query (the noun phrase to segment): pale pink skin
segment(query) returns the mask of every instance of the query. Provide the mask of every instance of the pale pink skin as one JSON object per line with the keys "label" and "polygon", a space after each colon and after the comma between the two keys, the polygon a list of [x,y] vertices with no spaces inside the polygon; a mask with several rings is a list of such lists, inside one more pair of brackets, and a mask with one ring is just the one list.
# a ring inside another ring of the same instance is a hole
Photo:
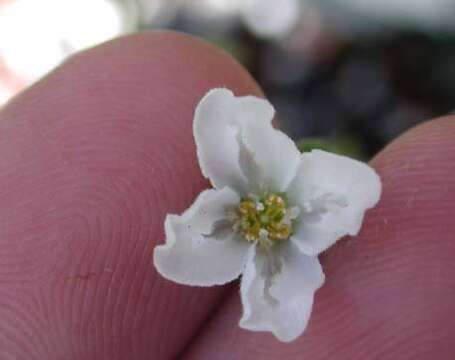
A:
{"label": "pale pink skin", "polygon": [[122,38],[78,55],[15,99],[0,114],[0,359],[29,360],[171,359],[180,354],[182,358],[215,360],[220,359],[350,359],[450,360],[455,353],[455,117],[434,120],[408,132],[380,153],[371,164],[381,176],[385,188],[379,205],[368,213],[361,234],[357,238],[343,240],[321,257],[328,281],[317,294],[312,319],[305,335],[292,344],[279,343],[270,334],[246,332],[237,326],[241,311],[237,285],[203,289],[177,285],[160,277],[152,265],[153,246],[163,242],[163,222],[166,212],[180,213],[191,204],[200,191],[209,186],[199,171],[192,134],[193,111],[200,98],[211,88],[225,86],[239,95],[262,93],[244,69],[225,54],[200,41],[176,33],[154,32]]}

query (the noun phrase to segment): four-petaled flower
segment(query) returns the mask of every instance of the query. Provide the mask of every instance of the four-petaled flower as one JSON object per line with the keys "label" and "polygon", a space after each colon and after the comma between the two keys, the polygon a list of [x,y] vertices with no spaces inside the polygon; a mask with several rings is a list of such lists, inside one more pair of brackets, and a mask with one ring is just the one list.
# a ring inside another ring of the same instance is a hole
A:
{"label": "four-petaled flower", "polygon": [[242,275],[240,288],[243,311],[239,326],[253,331],[271,331],[280,341],[291,341],[298,337],[306,328],[312,308],[314,293],[324,283],[324,273],[316,256],[345,235],[355,235],[359,232],[365,211],[375,205],[380,197],[381,183],[377,174],[367,165],[349,158],[317,150],[301,154],[289,137],[272,126],[275,109],[265,100],[252,96],[236,97],[228,89],[213,89],[206,94],[197,107],[194,122],[194,134],[199,162],[203,175],[209,179],[214,188],[202,192],[193,204],[181,216],[168,215],[165,221],[166,244],[155,247],[154,262],[157,269],[164,277],[178,283],[197,286],[222,285]]}

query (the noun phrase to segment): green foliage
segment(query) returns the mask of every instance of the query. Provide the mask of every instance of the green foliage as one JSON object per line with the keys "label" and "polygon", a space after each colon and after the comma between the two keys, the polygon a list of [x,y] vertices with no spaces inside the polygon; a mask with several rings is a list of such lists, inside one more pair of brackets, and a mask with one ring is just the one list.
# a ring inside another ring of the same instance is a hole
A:
{"label": "green foliage", "polygon": [[344,136],[332,139],[316,138],[305,138],[298,141],[297,144],[298,147],[301,152],[309,152],[315,149],[322,150],[359,159],[364,159],[364,155],[362,150],[361,145],[355,138]]}

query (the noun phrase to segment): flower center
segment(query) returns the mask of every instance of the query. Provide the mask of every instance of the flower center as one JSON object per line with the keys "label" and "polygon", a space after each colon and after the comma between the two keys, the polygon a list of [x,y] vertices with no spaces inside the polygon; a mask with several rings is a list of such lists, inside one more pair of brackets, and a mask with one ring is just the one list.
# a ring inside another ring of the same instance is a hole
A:
{"label": "flower center", "polygon": [[237,208],[237,220],[235,224],[236,229],[240,232],[247,241],[256,243],[265,246],[270,246],[277,242],[286,240],[292,235],[292,220],[296,219],[299,213],[299,207],[288,207],[285,194],[280,194],[270,193],[263,197],[259,197],[251,195],[241,201]]}

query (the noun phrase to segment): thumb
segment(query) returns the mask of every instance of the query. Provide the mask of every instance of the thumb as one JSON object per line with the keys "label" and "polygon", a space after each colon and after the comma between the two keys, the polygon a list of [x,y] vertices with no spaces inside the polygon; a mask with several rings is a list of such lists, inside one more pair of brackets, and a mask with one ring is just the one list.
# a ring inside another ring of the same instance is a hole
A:
{"label": "thumb", "polygon": [[15,359],[169,359],[178,354],[226,290],[222,288],[203,290],[180,286],[164,280],[155,272],[151,260],[154,246],[163,240],[163,223],[166,212],[181,213],[206,186],[197,164],[191,128],[195,105],[209,88],[227,86],[239,94],[259,94],[258,87],[242,68],[227,55],[200,41],[176,33],[156,32],[122,38],[78,55],[10,103],[0,114],[0,335],[0,354]]}

